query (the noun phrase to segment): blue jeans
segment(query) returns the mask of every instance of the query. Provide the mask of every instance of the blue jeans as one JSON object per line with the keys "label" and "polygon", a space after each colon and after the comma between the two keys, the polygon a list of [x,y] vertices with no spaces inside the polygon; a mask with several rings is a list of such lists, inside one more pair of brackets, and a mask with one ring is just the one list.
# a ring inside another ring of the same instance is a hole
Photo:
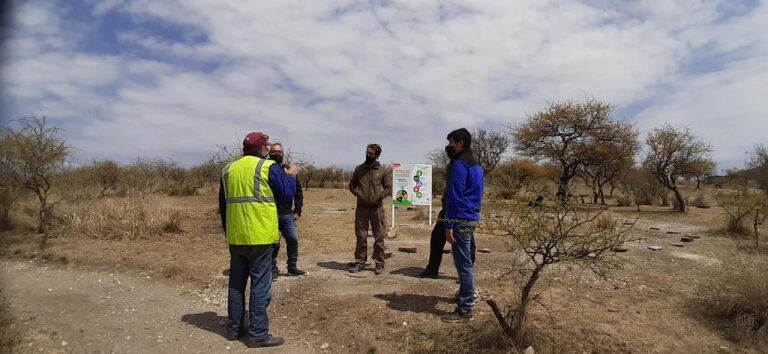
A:
{"label": "blue jeans", "polygon": [[474,232],[478,225],[478,220],[457,220],[454,225],[453,232],[455,241],[452,247],[452,253],[460,284],[457,308],[460,312],[465,313],[471,311],[473,306],[474,280],[474,274],[471,245],[474,238]]}
{"label": "blue jeans", "polygon": [[237,333],[242,329],[245,322],[245,288],[250,275],[251,283],[249,303],[249,316],[250,324],[248,328],[248,336],[257,341],[265,340],[269,333],[269,321],[267,311],[271,298],[271,265],[273,245],[230,245],[229,248],[231,256],[228,295],[228,325],[227,330],[231,333]]}
{"label": "blue jeans", "polygon": [[[280,232],[285,240],[287,248],[287,267],[289,272],[297,270],[298,246],[298,235],[297,226],[292,214],[282,214],[278,216],[278,224]],[[275,245],[273,253],[272,268],[274,273],[278,271],[277,262],[277,257],[279,253],[280,245],[279,241]]]}

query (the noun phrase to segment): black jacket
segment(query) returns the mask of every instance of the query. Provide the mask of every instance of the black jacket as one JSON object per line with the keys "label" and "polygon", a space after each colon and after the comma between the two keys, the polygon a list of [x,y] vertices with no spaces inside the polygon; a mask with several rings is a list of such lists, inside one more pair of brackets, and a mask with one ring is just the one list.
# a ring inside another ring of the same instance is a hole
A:
{"label": "black jacket", "polygon": [[278,215],[282,215],[295,213],[301,216],[303,204],[303,194],[301,185],[300,180],[296,177],[296,188],[294,196],[292,201],[282,203],[278,200],[277,203]]}

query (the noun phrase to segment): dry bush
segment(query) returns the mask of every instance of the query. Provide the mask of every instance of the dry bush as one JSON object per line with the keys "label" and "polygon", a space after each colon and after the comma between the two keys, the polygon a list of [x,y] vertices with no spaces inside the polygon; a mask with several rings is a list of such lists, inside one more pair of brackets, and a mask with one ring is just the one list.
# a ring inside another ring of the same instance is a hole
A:
{"label": "dry bush", "polygon": [[58,227],[63,235],[80,235],[92,238],[112,240],[135,239],[143,236],[161,233],[164,220],[169,220],[169,212],[164,203],[159,200],[138,198],[130,198],[118,200],[89,200],[65,205],[62,209]]}
{"label": "dry bush", "polygon": [[[532,207],[525,204],[514,205],[497,203],[491,203],[486,209],[482,232],[508,238],[511,248],[521,256],[513,258],[512,264],[506,265],[508,271],[506,275],[520,275],[519,298],[510,304],[505,315],[493,299],[487,301],[505,334],[521,346],[527,342],[527,315],[528,307],[531,303],[541,301],[540,295],[535,286],[540,277],[545,275],[544,269],[553,269],[552,265],[559,264],[577,265],[603,275],[607,269],[620,265],[623,260],[610,251],[622,245],[630,240],[629,232],[632,226],[625,223],[614,223],[621,227],[607,228],[598,228],[595,221],[604,213],[605,209],[577,209],[572,198],[565,203],[557,203],[551,207]],[[553,200],[554,196],[550,195],[546,200]]]}
{"label": "dry bush", "polygon": [[0,299],[0,352],[5,353],[12,353],[14,348],[20,343],[23,337],[22,332],[12,315],[11,315],[4,298]]}
{"label": "dry bush", "polygon": [[169,214],[167,220],[163,224],[161,228],[163,232],[172,233],[183,233],[184,231],[182,228],[182,223],[184,216],[181,212],[177,211]]}
{"label": "dry bush", "polygon": [[705,310],[705,314],[715,318],[717,323],[722,325],[730,339],[736,341],[752,340],[765,344],[768,337],[768,262],[755,257],[742,259],[735,258],[711,276],[705,278],[709,282],[701,284],[699,290],[701,306],[696,307]]}
{"label": "dry bush", "polygon": [[745,235],[748,233],[748,229],[744,224],[748,217],[753,206],[752,199],[748,196],[752,193],[745,188],[740,188],[732,193],[727,193],[725,192],[717,194],[716,198],[717,202],[723,209],[724,215],[726,218],[726,231],[741,235]]}
{"label": "dry bush", "polygon": [[708,208],[713,207],[716,203],[712,196],[707,193],[702,191],[695,194],[690,199],[690,205],[696,207],[704,208]]}
{"label": "dry bush", "polygon": [[425,207],[416,207],[416,212],[412,219],[416,221],[424,221],[429,219],[429,209]]}
{"label": "dry bush", "polygon": [[595,221],[595,226],[600,229],[604,229],[609,230],[615,229],[617,226],[617,221],[614,214],[609,212],[603,212]]}
{"label": "dry bush", "polygon": [[4,231],[9,230],[13,228],[13,223],[11,217],[11,212],[17,201],[20,195],[20,191],[16,189],[9,188],[5,188],[0,185],[0,231]]}
{"label": "dry bush", "polygon": [[634,203],[634,199],[632,195],[625,195],[617,199],[617,203],[619,207],[623,207],[632,206]]}

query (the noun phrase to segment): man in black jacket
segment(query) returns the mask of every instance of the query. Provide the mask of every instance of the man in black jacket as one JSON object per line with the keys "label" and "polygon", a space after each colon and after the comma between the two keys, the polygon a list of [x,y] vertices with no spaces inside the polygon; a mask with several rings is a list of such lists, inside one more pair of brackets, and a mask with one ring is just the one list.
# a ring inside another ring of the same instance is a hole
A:
{"label": "man in black jacket", "polygon": [[374,239],[374,248],[372,258],[376,264],[374,271],[377,276],[384,272],[384,240],[385,216],[383,201],[387,196],[391,195],[392,189],[390,178],[385,167],[380,164],[377,160],[381,153],[381,147],[377,144],[368,144],[366,151],[366,158],[364,163],[356,167],[349,183],[349,189],[357,198],[357,203],[355,215],[355,232],[356,236],[355,265],[350,268],[349,272],[356,273],[362,271],[367,258],[367,241],[369,226],[371,227]]}
{"label": "man in black jacket", "polygon": [[[287,248],[287,274],[290,276],[297,276],[306,275],[306,272],[297,268],[298,248],[298,239],[297,222],[301,217],[303,202],[303,195],[301,185],[298,178],[296,181],[296,190],[293,200],[288,203],[277,203],[279,229],[282,236],[285,240]],[[289,167],[282,162],[284,162],[284,153],[283,146],[279,143],[275,143],[270,146],[269,158],[284,168]],[[277,281],[279,274],[277,263],[277,257],[279,253],[280,243],[278,239],[273,251],[273,263],[272,282]]]}

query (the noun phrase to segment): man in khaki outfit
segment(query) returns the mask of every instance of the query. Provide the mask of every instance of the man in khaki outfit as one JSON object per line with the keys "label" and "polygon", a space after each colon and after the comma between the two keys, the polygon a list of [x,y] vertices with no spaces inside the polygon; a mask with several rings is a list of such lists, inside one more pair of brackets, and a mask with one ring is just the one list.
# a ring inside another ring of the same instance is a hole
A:
{"label": "man in khaki outfit", "polygon": [[374,270],[376,276],[384,272],[384,257],[385,213],[382,201],[391,194],[391,183],[385,167],[380,164],[377,160],[381,153],[381,147],[377,144],[368,144],[366,151],[366,158],[364,163],[356,167],[349,184],[349,189],[357,198],[357,205],[355,215],[355,231],[356,235],[355,264],[349,270],[352,274],[362,271],[367,260],[367,237],[370,224],[374,238],[374,248],[372,258],[376,264]]}

